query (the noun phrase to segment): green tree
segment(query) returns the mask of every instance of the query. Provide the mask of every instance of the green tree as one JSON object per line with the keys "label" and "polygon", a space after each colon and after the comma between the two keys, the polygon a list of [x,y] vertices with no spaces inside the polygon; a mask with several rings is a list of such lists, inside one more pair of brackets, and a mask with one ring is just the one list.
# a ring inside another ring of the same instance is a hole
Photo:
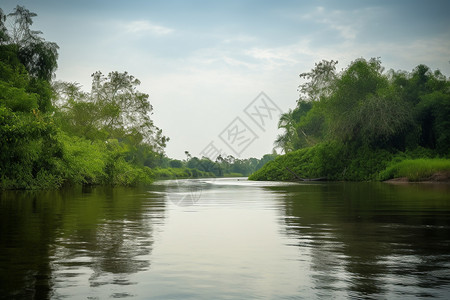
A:
{"label": "green tree", "polygon": [[368,61],[362,59],[358,59],[350,64],[350,65],[339,77],[336,81],[333,94],[325,100],[324,107],[329,126],[329,138],[338,140],[344,142],[352,142],[375,145],[388,140],[400,131],[405,130],[410,126],[412,121],[409,107],[397,93],[395,89],[391,88],[388,78],[382,74],[383,70],[381,63],[378,59],[372,59]]}
{"label": "green tree", "polygon": [[267,163],[270,161],[274,160],[278,155],[275,153],[271,154],[266,154],[260,159],[255,167],[255,168],[252,172],[252,173],[260,169]]}
{"label": "green tree", "polygon": [[[13,13],[6,16],[0,11],[0,174],[0,188],[40,188],[57,187],[63,182],[60,165],[62,156],[62,148],[60,143],[57,139],[57,129],[49,112],[53,110],[51,100],[53,93],[49,82],[56,68],[57,44],[47,42],[38,36],[39,32],[31,30],[32,18],[37,15],[21,7],[17,6]],[[50,56],[43,54],[35,46],[39,44],[46,46],[52,46],[54,51]],[[12,28],[5,26],[7,18],[12,18]],[[44,76],[40,72],[44,70],[48,73]],[[28,60],[27,55],[33,59]]]}
{"label": "green tree", "polygon": [[300,78],[306,81],[299,85],[298,90],[300,93],[296,108],[281,115],[278,125],[278,128],[283,130],[283,133],[279,134],[274,143],[275,149],[280,148],[286,153],[301,148],[312,146],[321,141],[323,137],[324,125],[324,117],[317,104],[324,98],[330,96],[333,92],[338,75],[336,72],[336,66],[338,62],[333,60],[329,61],[323,60],[315,65],[315,66],[310,72],[300,73]]}
{"label": "green tree", "polygon": [[33,18],[37,15],[18,5],[13,12],[6,16],[0,9],[0,188],[55,188],[65,183],[133,185],[139,182],[149,182],[153,173],[147,166],[153,167],[161,163],[164,159],[163,149],[168,139],[162,135],[162,131],[154,125],[150,117],[152,108],[146,95],[136,90],[139,81],[126,73],[111,72],[107,77],[98,72],[93,75],[93,87],[91,93],[83,92],[79,84],[59,82],[50,85],[57,66],[58,47],[55,43],[47,42],[40,36],[41,32],[32,30]]}
{"label": "green tree", "polygon": [[92,75],[93,80],[92,84],[91,101],[99,107],[99,118],[102,122],[102,126],[109,132],[111,138],[122,138],[126,135],[131,135],[135,136],[137,140],[152,145],[157,152],[162,151],[166,145],[168,138],[162,135],[162,131],[154,125],[153,121],[150,117],[153,109],[148,99],[149,95],[138,91],[136,87],[140,85],[140,81],[133,76],[127,73],[111,72],[105,77],[101,72],[97,72]]}
{"label": "green tree", "polygon": [[421,137],[419,141],[421,146],[437,150],[438,153],[442,155],[448,155],[450,147],[450,93],[442,91],[435,91],[421,97],[421,101],[417,106],[417,119],[420,123],[421,127]]}
{"label": "green tree", "polygon": [[424,65],[418,65],[411,73],[405,72],[391,72],[391,80],[403,99],[413,107],[414,119],[414,127],[408,135],[409,147],[413,148],[419,145],[426,148],[435,149],[441,154],[446,154],[450,148],[449,137],[450,135],[448,123],[450,90],[450,81],[438,70],[433,72],[430,68]]}
{"label": "green tree", "polygon": [[5,39],[10,43],[16,45],[18,48],[18,55],[21,61],[26,68],[30,76],[48,81],[50,81],[57,67],[58,50],[59,48],[56,43],[46,41],[39,35],[43,33],[40,31],[31,30],[31,26],[33,23],[33,18],[38,15],[30,11],[24,7],[19,5],[7,16],[13,18],[12,22],[13,26],[9,31],[9,39]]}
{"label": "green tree", "polygon": [[183,166],[183,162],[180,160],[179,160],[173,159],[175,160],[171,160],[169,163],[169,166],[172,168],[182,168]]}
{"label": "green tree", "polygon": [[308,101],[319,101],[323,97],[329,96],[333,91],[333,85],[334,81],[337,77],[336,68],[338,61],[330,60],[332,61],[322,60],[321,62],[315,63],[315,67],[309,72],[301,73],[300,78],[307,80],[307,81],[298,86],[298,90],[300,93],[300,99]]}
{"label": "green tree", "polygon": [[295,126],[296,122],[294,118],[294,114],[292,110],[290,110],[286,113],[281,114],[278,124],[278,129],[282,129],[283,133],[277,135],[276,139],[274,143],[275,148],[279,148],[285,153],[293,151],[298,138]]}
{"label": "green tree", "polygon": [[155,126],[151,117],[153,109],[149,101],[149,95],[138,91],[137,87],[141,84],[139,80],[125,72],[110,72],[106,77],[101,72],[97,72],[92,75],[92,89],[90,93],[84,93],[78,83],[71,83],[59,82],[55,84],[55,88],[58,93],[56,103],[60,109],[60,119],[65,129],[79,136],[83,136],[92,140],[99,139],[105,140],[110,139],[116,139],[136,147],[141,144],[151,145],[153,152],[162,153],[169,139],[162,134],[162,130]]}

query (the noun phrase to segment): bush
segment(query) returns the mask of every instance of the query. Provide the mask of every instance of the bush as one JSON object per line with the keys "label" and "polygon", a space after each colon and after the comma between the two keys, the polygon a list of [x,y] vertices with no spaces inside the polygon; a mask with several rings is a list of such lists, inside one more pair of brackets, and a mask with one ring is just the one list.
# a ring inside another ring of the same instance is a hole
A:
{"label": "bush", "polygon": [[386,150],[380,149],[371,149],[366,146],[355,149],[352,153],[351,159],[349,159],[346,171],[340,179],[342,180],[355,181],[365,181],[376,180],[377,174],[387,166],[392,159],[393,154]]}
{"label": "bush", "polygon": [[268,163],[249,177],[250,180],[297,180],[296,176],[291,172],[294,172],[297,176],[305,179],[324,178],[331,180],[363,181],[376,179],[378,173],[386,167],[393,157],[392,153],[381,149],[371,149],[367,146],[359,147],[346,146],[337,142],[324,142],[313,147],[305,148],[280,156]]}
{"label": "bush", "polygon": [[63,159],[61,167],[61,172],[63,173],[67,183],[72,184],[99,184],[104,183],[106,175],[105,170],[106,166],[107,152],[103,143],[99,142],[92,142],[85,139],[74,136],[69,136],[64,134],[60,134],[60,140],[63,146]]}
{"label": "bush", "polygon": [[147,184],[152,182],[153,177],[153,173],[150,168],[146,167],[139,167],[131,164],[127,162],[122,158],[109,163],[106,168],[108,180],[104,183],[108,184],[124,186],[135,186],[139,184]]}
{"label": "bush", "polygon": [[295,180],[296,176],[292,172],[298,175],[299,177],[308,179],[321,177],[325,177],[329,179],[335,180],[339,178],[345,168],[344,148],[338,143],[322,143],[313,147],[305,148],[283,155],[277,157],[273,160],[264,165],[261,169],[252,174],[249,178],[251,180]]}

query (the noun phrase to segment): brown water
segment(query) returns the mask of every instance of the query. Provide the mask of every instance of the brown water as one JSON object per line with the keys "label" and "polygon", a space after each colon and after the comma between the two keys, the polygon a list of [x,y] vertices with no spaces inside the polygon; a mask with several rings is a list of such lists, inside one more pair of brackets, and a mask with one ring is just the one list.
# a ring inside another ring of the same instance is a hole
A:
{"label": "brown water", "polygon": [[0,195],[0,299],[97,299],[120,298],[147,299],[358,299],[450,298],[450,185],[391,185],[379,183],[331,183],[293,184],[226,179],[159,182],[147,188],[76,188],[50,192],[5,192]]}

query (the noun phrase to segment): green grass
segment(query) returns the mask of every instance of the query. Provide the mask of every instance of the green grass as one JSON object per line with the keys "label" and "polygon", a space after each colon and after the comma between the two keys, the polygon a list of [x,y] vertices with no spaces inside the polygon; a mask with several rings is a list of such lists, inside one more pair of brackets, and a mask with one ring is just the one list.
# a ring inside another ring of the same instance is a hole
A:
{"label": "green grass", "polygon": [[440,172],[450,172],[450,159],[410,159],[395,163],[387,167],[384,171],[380,172],[379,177],[380,180],[386,180],[394,178],[406,177],[410,181],[421,181],[425,180],[429,178],[434,174]]}

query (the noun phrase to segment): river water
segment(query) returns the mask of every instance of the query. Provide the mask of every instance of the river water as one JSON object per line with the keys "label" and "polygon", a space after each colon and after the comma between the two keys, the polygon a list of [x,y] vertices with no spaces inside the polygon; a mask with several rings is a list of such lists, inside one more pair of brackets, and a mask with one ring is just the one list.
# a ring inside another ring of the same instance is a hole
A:
{"label": "river water", "polygon": [[111,298],[152,299],[401,299],[427,298],[450,299],[450,186],[445,184],[423,184],[393,185],[381,183],[297,183],[251,182],[242,178],[236,179],[162,181],[145,188],[78,187],[59,191],[35,192],[4,192],[0,194],[0,299],[107,299]]}

